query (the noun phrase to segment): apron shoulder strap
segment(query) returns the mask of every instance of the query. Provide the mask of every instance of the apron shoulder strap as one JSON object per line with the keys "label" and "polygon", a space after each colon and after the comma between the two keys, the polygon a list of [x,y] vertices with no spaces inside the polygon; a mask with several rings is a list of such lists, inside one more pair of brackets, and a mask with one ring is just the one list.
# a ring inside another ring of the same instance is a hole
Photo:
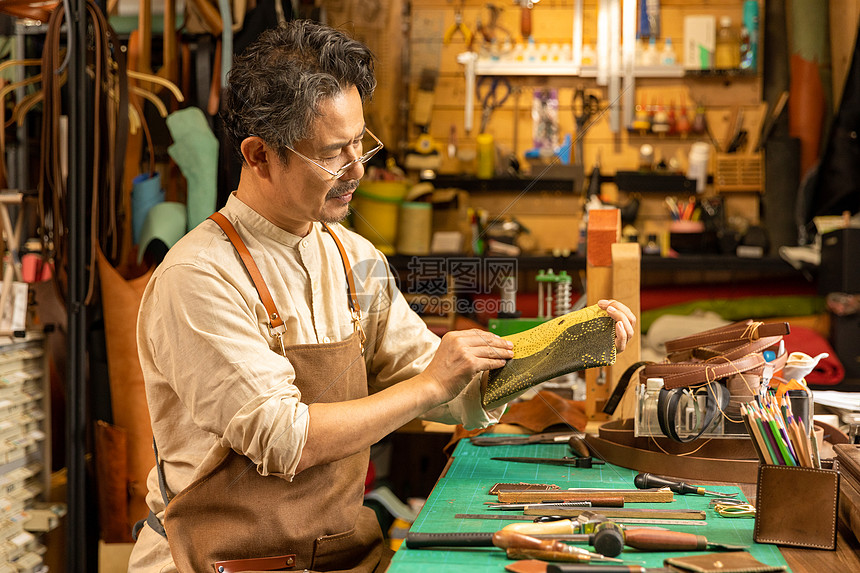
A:
{"label": "apron shoulder strap", "polygon": [[230,221],[220,212],[216,212],[208,217],[219,225],[233,245],[250,275],[256,289],[267,312],[270,330],[283,343],[281,335],[285,332],[284,323],[280,316],[273,299],[259,270],[244,242],[238,234]]}
{"label": "apron shoulder strap", "polygon": [[352,271],[349,259],[345,249],[341,241],[333,231],[326,223],[322,223],[323,227],[332,237],[340,253],[348,284],[350,308],[360,315],[361,311],[358,300]]}

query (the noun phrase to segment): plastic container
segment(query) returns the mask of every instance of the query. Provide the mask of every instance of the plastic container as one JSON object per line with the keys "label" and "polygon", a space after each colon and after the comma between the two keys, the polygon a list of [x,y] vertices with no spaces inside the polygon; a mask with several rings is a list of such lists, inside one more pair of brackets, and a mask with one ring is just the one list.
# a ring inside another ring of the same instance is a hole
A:
{"label": "plastic container", "polygon": [[481,179],[490,179],[494,177],[495,173],[495,148],[493,134],[482,133],[476,137],[477,147],[477,177]]}
{"label": "plastic container", "polygon": [[707,184],[709,160],[710,154],[710,147],[707,143],[701,142],[697,142],[692,145],[689,153],[688,162],[687,178],[696,181],[696,193],[704,193]]}
{"label": "plastic container", "polygon": [[353,219],[355,230],[370,241],[377,248],[385,254],[394,254],[397,238],[398,220],[400,206],[409,188],[406,183],[398,182],[376,181],[378,182],[362,182],[356,191],[352,203],[356,213]]}
{"label": "plastic container", "polygon": [[433,213],[431,204],[426,202],[403,202],[400,206],[400,211],[396,249],[398,253],[409,255],[426,255],[430,253],[432,230],[432,221]]}
{"label": "plastic container", "polygon": [[665,384],[663,378],[648,378],[645,385],[640,385],[636,411],[635,412],[634,427],[636,436],[663,436],[662,432],[660,428],[657,414],[659,393]]}

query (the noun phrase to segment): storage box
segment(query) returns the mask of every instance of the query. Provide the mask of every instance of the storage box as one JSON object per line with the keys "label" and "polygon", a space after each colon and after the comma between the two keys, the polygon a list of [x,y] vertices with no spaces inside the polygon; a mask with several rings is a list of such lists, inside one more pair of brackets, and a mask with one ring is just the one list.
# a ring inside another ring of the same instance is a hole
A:
{"label": "storage box", "polygon": [[709,69],[713,67],[716,44],[716,18],[712,15],[697,15],[693,16],[685,16],[684,21],[684,68],[694,70]]}
{"label": "storage box", "polygon": [[760,465],[758,473],[754,538],[755,542],[819,549],[835,550],[838,519],[840,484],[839,466],[837,461],[822,460],[822,469],[777,465]]}

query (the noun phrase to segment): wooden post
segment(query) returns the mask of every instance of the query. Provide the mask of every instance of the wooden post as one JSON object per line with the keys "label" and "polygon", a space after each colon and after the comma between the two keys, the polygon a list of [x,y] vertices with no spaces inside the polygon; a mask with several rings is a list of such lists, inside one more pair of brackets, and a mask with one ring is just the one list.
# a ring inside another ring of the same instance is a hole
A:
{"label": "wooden post", "polygon": [[[637,322],[634,328],[634,336],[623,352],[619,354],[615,364],[608,368],[609,392],[615,389],[621,376],[627,368],[641,359],[641,330],[640,283],[641,251],[639,243],[618,243],[611,245],[612,261],[612,298],[621,302],[628,306],[637,318]],[[612,416],[614,418],[632,418],[634,414],[635,402],[634,395],[629,389],[635,387],[635,380],[631,380],[628,390]]]}
{"label": "wooden post", "polygon": [[[619,209],[589,210],[587,232],[586,299],[588,305],[596,304],[598,300],[612,297],[612,244],[619,242],[621,225]],[[592,368],[585,371],[586,383],[586,415],[591,419],[608,419],[602,412],[602,408],[611,390],[607,368]]]}

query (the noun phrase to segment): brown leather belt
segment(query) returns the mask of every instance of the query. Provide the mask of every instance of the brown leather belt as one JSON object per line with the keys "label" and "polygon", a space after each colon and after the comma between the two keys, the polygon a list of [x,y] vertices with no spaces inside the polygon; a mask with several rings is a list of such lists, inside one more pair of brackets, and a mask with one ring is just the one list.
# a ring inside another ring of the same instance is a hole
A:
{"label": "brown leather belt", "polygon": [[640,471],[699,481],[711,481],[756,483],[759,463],[749,437],[711,439],[703,444],[689,445],[681,444],[666,438],[634,437],[633,419],[609,421],[600,427],[597,435],[586,434],[585,441],[600,458],[612,464]]}

